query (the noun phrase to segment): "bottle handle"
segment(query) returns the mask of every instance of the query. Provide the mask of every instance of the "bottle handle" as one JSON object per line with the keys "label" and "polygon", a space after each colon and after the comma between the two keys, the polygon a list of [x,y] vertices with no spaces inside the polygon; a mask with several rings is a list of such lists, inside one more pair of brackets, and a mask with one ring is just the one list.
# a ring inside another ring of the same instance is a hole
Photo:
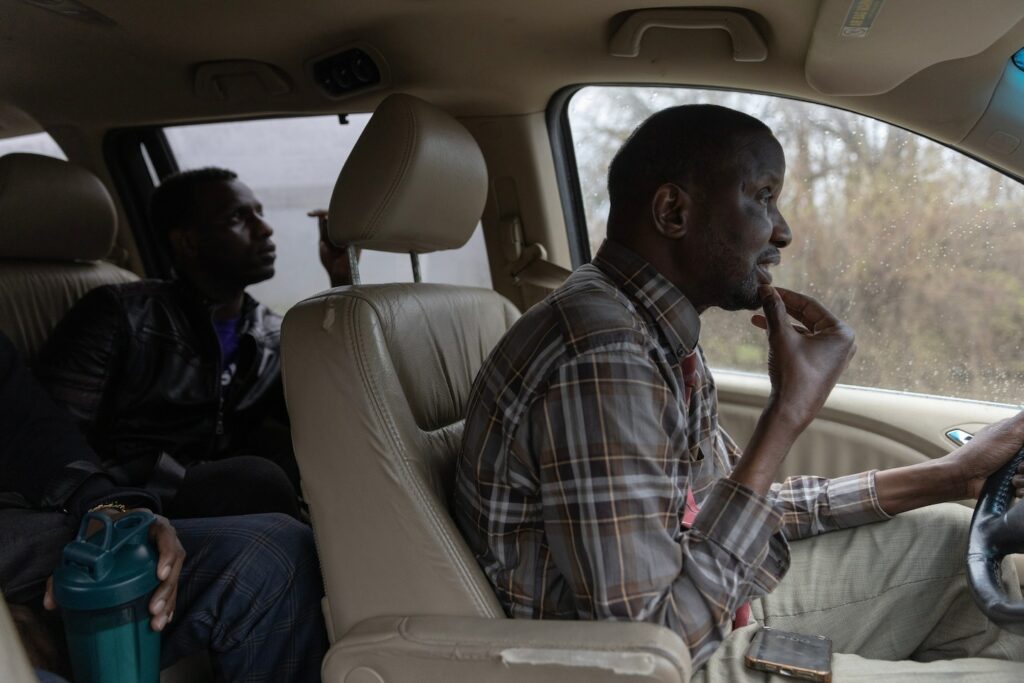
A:
{"label": "bottle handle", "polygon": [[[137,510],[124,515],[115,520],[103,512],[89,512],[83,517],[76,540],[64,548],[63,561],[77,565],[97,579],[105,576],[111,568],[116,552],[126,544],[144,542],[148,533],[148,529],[155,520],[153,513],[143,510]],[[90,520],[96,520],[102,524],[103,537],[99,544],[92,542],[87,534]],[[115,530],[128,532],[115,540]]]}
{"label": "bottle handle", "polygon": [[91,511],[84,515],[80,525],[76,540],[89,543],[92,545],[98,545],[89,541],[88,529],[90,520],[95,520],[101,523],[102,527],[103,537],[102,541],[99,545],[100,551],[106,551],[110,549],[113,538],[114,520],[108,515],[102,512],[96,511]]}

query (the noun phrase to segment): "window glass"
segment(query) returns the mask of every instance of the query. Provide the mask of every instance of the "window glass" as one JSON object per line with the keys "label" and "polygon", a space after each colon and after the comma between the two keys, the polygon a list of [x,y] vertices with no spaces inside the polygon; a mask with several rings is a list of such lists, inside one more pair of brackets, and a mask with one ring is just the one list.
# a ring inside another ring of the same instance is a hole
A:
{"label": "window glass", "polygon": [[[318,253],[319,234],[317,220],[307,214],[313,210],[327,209],[338,173],[370,117],[362,114],[348,116],[348,124],[340,124],[337,116],[324,116],[206,124],[169,127],[164,131],[181,170],[217,165],[235,171],[263,204],[267,220],[273,229],[277,250],[276,273],[272,279],[247,288],[252,295],[281,314],[298,301],[329,287],[328,275],[320,263]],[[480,227],[463,249],[420,255],[421,278],[425,281],[491,287],[491,281]],[[362,283],[412,282],[412,273],[409,255],[362,251],[360,271]]]}
{"label": "window glass", "polygon": [[44,132],[0,139],[0,157],[13,153],[32,153],[66,160],[66,156],[50,135]]}
{"label": "window glass", "polygon": [[[655,111],[678,104],[711,103],[731,107],[761,119],[772,128],[786,153],[787,171],[779,206],[793,230],[794,242],[782,252],[782,265],[773,272],[776,284],[811,294],[852,325],[857,335],[858,353],[841,380],[847,384],[1009,403],[1024,399],[1024,363],[1020,332],[1024,327],[1024,234],[1019,223],[1024,203],[1024,189],[1018,182],[940,144],[876,120],[819,105],[744,93],[667,88],[587,87],[570,101],[569,114],[591,246],[595,252],[604,236],[607,211],[606,174],[611,158],[633,129]],[[749,315],[715,310],[703,314],[702,342],[712,366],[765,373],[767,347],[763,334],[749,323]]]}

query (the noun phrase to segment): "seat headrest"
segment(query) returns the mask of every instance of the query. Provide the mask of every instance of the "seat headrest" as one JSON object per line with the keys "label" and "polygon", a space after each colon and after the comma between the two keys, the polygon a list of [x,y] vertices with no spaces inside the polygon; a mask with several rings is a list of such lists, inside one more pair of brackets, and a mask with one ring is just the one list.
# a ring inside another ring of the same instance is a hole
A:
{"label": "seat headrest", "polygon": [[393,94],[379,105],[339,174],[329,208],[329,234],[334,244],[349,244],[382,251],[423,253],[460,247],[468,241],[481,217],[487,194],[487,173],[482,151],[466,128],[447,113],[420,99],[405,94]]}
{"label": "seat headrest", "polygon": [[88,170],[58,159],[32,154],[16,153],[0,157],[0,258],[75,261],[93,261],[103,259],[111,250],[116,230],[116,212],[112,198],[101,181]]}

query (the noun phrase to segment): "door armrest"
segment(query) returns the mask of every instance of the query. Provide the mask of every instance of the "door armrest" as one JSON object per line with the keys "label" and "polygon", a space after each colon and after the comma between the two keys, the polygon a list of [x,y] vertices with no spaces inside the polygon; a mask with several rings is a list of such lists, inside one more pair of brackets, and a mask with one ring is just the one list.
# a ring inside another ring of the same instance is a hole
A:
{"label": "door armrest", "polygon": [[322,671],[324,683],[373,683],[469,681],[551,683],[594,683],[615,682],[686,683],[692,674],[689,653],[681,639],[669,629],[646,623],[495,619],[484,618],[419,616],[415,617],[376,617],[357,624],[332,646],[325,658]]}

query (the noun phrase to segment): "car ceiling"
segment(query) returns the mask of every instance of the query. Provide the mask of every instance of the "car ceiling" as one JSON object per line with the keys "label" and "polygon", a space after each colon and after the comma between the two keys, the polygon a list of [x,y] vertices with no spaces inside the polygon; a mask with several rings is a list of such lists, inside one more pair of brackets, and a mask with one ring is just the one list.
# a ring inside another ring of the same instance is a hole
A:
{"label": "car ceiling", "polygon": [[[109,20],[109,24],[65,16],[52,10],[82,7],[72,0],[0,0],[0,137],[58,125],[101,130],[131,125],[301,113],[369,111],[388,92],[403,91],[424,97],[461,116],[515,115],[541,111],[560,88],[581,83],[644,83],[706,85],[771,92],[822,102],[873,115],[976,153],[1012,171],[1020,170],[1010,151],[1002,158],[984,147],[987,139],[969,140],[1002,79],[1010,56],[1024,44],[1024,3],[1014,0],[967,3],[957,0],[883,0],[868,34],[858,39],[841,35],[841,27],[859,0],[808,0],[676,3],[672,9],[731,9],[747,18],[764,38],[768,58],[759,62],[735,62],[728,33],[720,30],[649,30],[635,59],[609,55],[609,42],[631,13],[651,7],[650,3],[615,0],[523,0],[501,4],[476,0],[376,0],[369,2],[250,0],[174,0],[87,0],[87,6]],[[311,61],[358,43],[382,57],[388,77],[384,88],[346,99],[330,99],[312,80]],[[273,93],[256,88],[229,89],[223,100],[197,94],[196,76],[198,65],[221,60],[252,60],[269,64],[283,76],[287,92]],[[1013,108],[1001,112],[999,129],[1024,139],[1024,122]]]}

